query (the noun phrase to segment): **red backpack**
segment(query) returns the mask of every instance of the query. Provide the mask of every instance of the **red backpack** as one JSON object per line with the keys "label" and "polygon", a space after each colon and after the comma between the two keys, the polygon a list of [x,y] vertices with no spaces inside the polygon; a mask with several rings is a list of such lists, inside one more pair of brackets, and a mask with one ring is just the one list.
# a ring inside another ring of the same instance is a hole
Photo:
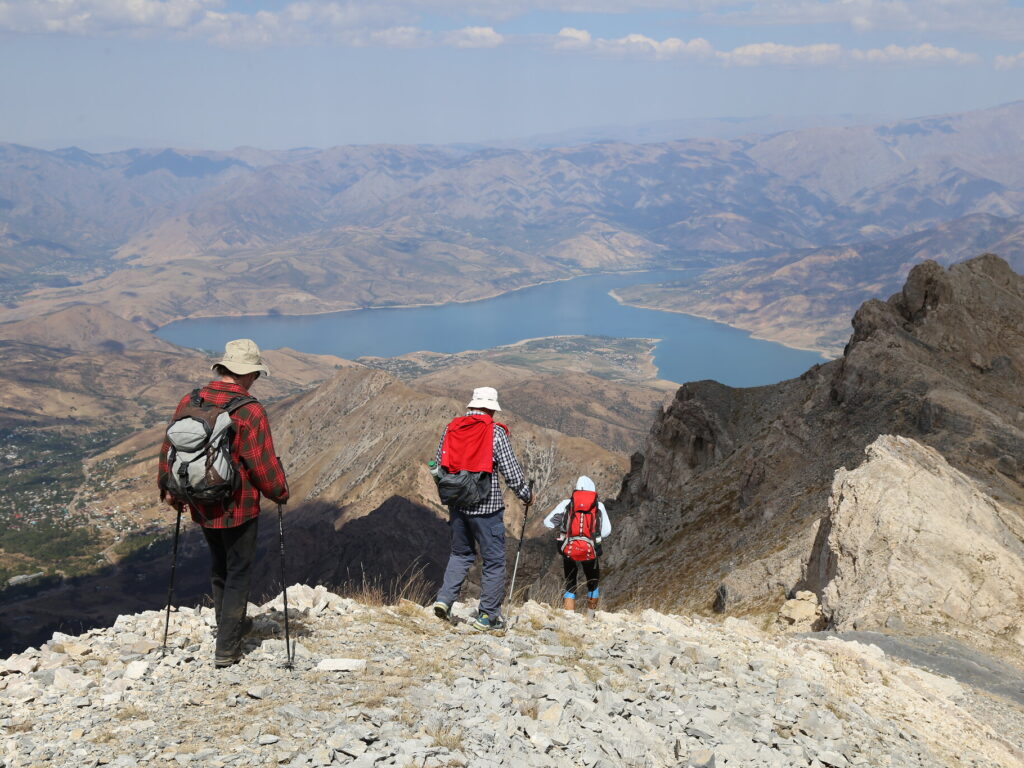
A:
{"label": "red backpack", "polygon": [[574,561],[582,562],[597,559],[596,539],[600,532],[600,515],[596,491],[574,490],[569,501],[569,505],[563,515],[562,528],[564,539],[561,551],[564,556]]}

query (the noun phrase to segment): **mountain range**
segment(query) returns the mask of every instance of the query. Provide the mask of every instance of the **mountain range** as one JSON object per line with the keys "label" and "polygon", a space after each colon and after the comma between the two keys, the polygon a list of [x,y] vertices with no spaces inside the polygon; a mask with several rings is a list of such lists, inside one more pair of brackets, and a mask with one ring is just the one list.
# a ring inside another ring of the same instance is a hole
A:
{"label": "mountain range", "polygon": [[829,358],[841,353],[849,335],[849,319],[864,300],[898,290],[912,267],[927,258],[947,266],[975,254],[988,251],[998,253],[1018,272],[1024,271],[1024,216],[1002,217],[979,212],[901,238],[806,250],[785,250],[772,255],[709,269],[693,281],[631,286],[616,291],[617,299],[631,305],[700,315],[751,331],[754,335],[800,348],[820,350]]}
{"label": "mountain range", "polygon": [[602,143],[544,149],[372,146],[286,151],[189,152],[165,149],[95,155],[76,149],[47,152],[14,145],[0,145],[0,269],[6,275],[2,319],[23,318],[79,302],[102,303],[121,316],[150,328],[181,317],[276,312],[297,314],[359,307],[442,302],[479,298],[531,283],[597,271],[635,269],[650,265],[715,266],[785,251],[853,245],[902,237],[976,213],[1008,218],[1024,214],[1024,101],[987,110],[871,126],[828,126],[730,140],[694,139],[648,144]]}

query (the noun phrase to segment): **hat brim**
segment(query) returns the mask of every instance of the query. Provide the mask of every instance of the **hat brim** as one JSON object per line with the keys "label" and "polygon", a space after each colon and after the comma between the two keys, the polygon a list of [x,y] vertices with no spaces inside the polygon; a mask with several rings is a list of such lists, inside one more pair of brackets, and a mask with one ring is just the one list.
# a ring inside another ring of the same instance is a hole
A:
{"label": "hat brim", "polygon": [[496,411],[502,411],[497,401],[485,400],[471,400],[466,407],[471,408],[484,408]]}
{"label": "hat brim", "polygon": [[222,360],[212,364],[211,369],[215,369],[218,365],[222,366],[237,375],[245,375],[254,372],[259,372],[265,376],[269,376],[269,369],[264,364],[249,364],[232,361]]}

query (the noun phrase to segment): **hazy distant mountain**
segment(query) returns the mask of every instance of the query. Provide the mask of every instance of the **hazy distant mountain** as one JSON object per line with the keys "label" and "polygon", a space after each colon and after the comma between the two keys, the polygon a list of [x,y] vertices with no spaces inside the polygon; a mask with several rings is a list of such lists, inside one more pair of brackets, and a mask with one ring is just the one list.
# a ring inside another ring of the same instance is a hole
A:
{"label": "hazy distant mountain", "polygon": [[12,276],[4,294],[9,318],[37,314],[78,301],[103,303],[126,318],[151,324],[193,315],[276,311],[288,313],[478,298],[545,279],[654,265],[711,265],[779,252],[893,238],[979,212],[1007,218],[1024,212],[1024,101],[983,111],[874,126],[821,127],[737,140],[696,139],[650,144],[605,143],[536,150],[377,146],[270,152],[248,149],[226,152],[134,151],[99,156],[73,149],[48,152],[10,145],[0,146],[0,271]]}
{"label": "hazy distant mountain", "polygon": [[666,119],[642,123],[585,127],[534,135],[525,138],[483,142],[489,146],[497,146],[538,149],[570,146],[600,142],[659,143],[694,138],[732,139],[819,127],[830,127],[877,124],[886,121],[879,116],[842,114],[844,115],[806,115],[802,116],[770,115],[736,117]]}

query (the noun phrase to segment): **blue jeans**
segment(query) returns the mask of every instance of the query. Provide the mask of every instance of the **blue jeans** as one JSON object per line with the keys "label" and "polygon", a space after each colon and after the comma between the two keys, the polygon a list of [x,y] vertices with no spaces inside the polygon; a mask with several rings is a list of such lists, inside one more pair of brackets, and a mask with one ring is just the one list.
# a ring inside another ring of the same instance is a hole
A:
{"label": "blue jeans", "polygon": [[475,561],[478,548],[483,561],[479,610],[491,616],[499,616],[504,594],[506,570],[505,551],[505,532],[503,520],[503,511],[488,515],[467,515],[450,509],[451,553],[437,600],[452,606],[458,598],[466,576]]}

